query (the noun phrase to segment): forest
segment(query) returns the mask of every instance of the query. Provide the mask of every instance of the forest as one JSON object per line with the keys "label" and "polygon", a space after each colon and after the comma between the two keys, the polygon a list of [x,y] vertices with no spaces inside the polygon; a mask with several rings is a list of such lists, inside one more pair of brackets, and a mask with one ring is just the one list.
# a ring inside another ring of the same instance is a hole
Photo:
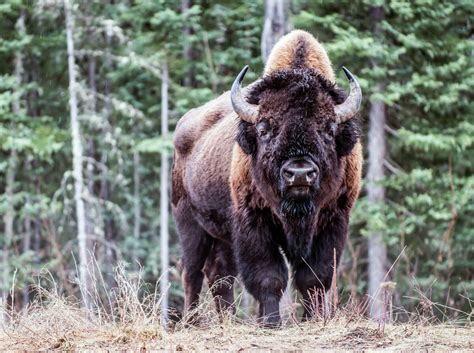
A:
{"label": "forest", "polygon": [[[43,0],[4,0],[0,6],[0,326],[10,322],[53,292],[56,297],[77,299],[77,305],[96,314],[113,315],[118,310],[110,294],[128,282],[145,286],[136,293],[141,299],[152,293],[163,323],[180,321],[183,304],[179,237],[170,210],[170,170],[173,160],[173,132],[181,115],[229,90],[241,67],[249,64],[246,83],[259,79],[271,48],[279,38],[293,29],[310,31],[327,50],[341,88],[349,88],[340,67],[346,66],[357,76],[364,95],[360,117],[364,150],[364,179],[361,193],[351,217],[349,237],[338,272],[337,287],[340,302],[364,307],[360,315],[375,317],[385,303],[377,299],[381,283],[390,286],[390,320],[406,322],[420,316],[443,322],[450,319],[461,325],[471,325],[474,295],[474,2],[467,0],[368,0],[346,1],[324,0],[125,0],[121,1]],[[240,284],[237,289],[240,319],[256,313],[255,303]],[[287,289],[288,302],[297,302],[296,293]]]}

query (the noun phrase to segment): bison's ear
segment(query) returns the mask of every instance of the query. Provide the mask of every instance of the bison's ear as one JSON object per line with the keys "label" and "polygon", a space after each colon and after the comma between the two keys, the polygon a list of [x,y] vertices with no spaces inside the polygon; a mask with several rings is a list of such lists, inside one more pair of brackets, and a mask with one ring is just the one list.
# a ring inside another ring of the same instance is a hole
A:
{"label": "bison's ear", "polygon": [[249,155],[253,154],[256,150],[256,132],[253,124],[245,121],[241,120],[239,124],[238,132],[237,137],[237,142],[244,152]]}
{"label": "bison's ear", "polygon": [[343,123],[339,124],[336,134],[336,150],[339,157],[343,157],[349,154],[352,150],[359,139],[360,135],[360,131],[357,119],[353,118]]}

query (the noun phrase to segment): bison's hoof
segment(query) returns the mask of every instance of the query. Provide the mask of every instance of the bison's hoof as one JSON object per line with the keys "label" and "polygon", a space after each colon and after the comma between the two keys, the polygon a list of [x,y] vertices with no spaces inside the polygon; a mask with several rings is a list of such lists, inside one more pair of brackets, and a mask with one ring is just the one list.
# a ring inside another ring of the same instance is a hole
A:
{"label": "bison's hoof", "polygon": [[262,327],[267,328],[273,328],[271,329],[279,328],[281,325],[281,320],[279,315],[269,315],[271,316],[267,316],[260,319]]}

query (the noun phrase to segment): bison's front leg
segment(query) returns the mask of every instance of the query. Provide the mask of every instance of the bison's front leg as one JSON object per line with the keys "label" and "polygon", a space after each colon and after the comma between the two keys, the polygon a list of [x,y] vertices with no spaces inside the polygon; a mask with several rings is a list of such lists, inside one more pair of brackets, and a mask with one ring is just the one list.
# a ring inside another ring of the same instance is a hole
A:
{"label": "bison's front leg", "polygon": [[314,314],[322,315],[325,302],[325,292],[330,289],[332,279],[334,272],[334,254],[337,267],[341,257],[347,236],[348,215],[347,217],[344,211],[336,209],[329,211],[322,211],[320,217],[329,221],[322,224],[317,233],[313,243],[310,256],[304,260],[298,259],[291,259],[294,271],[294,280],[296,288],[302,293],[304,309],[303,320],[311,318]]}
{"label": "bison's front leg", "polygon": [[288,271],[276,240],[272,237],[271,226],[271,219],[268,211],[240,208],[234,218],[235,223],[234,228],[233,240],[235,253],[239,270],[244,282],[245,286],[249,293],[253,295],[259,303],[260,307],[259,312],[260,319],[265,326],[274,327],[279,326],[281,322],[279,311],[279,303],[288,279]]}

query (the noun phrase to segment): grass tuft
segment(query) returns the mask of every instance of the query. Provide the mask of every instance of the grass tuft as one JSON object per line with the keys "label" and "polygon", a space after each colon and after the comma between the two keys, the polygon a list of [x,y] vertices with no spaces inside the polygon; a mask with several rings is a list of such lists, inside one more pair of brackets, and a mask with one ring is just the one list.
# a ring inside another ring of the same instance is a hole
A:
{"label": "grass tuft", "polygon": [[[416,349],[463,350],[474,349],[474,331],[469,320],[463,322],[462,326],[455,322],[440,322],[426,316],[438,307],[420,292],[420,303],[425,309],[420,316],[413,314],[408,323],[395,323],[390,319],[392,312],[382,321],[369,319],[364,315],[369,302],[356,303],[350,299],[345,305],[340,304],[336,293],[329,291],[328,300],[323,311],[307,322],[298,322],[296,313],[302,309],[296,298],[287,298],[281,312],[286,313],[282,329],[266,329],[259,327],[255,318],[239,311],[237,316],[228,314],[217,315],[210,291],[203,294],[200,305],[190,314],[199,318],[194,325],[185,324],[188,320],[183,320],[166,329],[161,325],[160,298],[156,289],[145,284],[140,275],[132,278],[120,265],[115,272],[115,287],[93,299],[96,304],[93,309],[84,309],[74,297],[64,297],[53,291],[36,288],[36,297],[32,304],[19,314],[8,311],[8,321],[0,329],[0,350],[69,350],[82,349],[144,350],[173,350],[180,351],[273,349],[284,350],[335,349],[372,349],[409,350]],[[308,303],[316,308],[321,303]],[[239,296],[235,302],[240,303]]]}

